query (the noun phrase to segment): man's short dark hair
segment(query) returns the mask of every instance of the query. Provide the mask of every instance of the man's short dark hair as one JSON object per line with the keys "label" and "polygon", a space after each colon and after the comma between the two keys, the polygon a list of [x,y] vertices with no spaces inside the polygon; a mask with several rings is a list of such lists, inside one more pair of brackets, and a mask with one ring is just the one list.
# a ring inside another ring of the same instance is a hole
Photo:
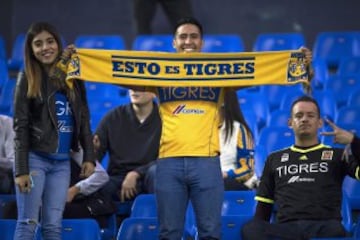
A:
{"label": "man's short dark hair", "polygon": [[309,102],[314,103],[317,109],[318,116],[320,117],[320,108],[316,100],[309,96],[305,95],[303,96],[302,96],[298,98],[292,103],[291,108],[291,114],[292,114],[294,106],[299,102]]}
{"label": "man's short dark hair", "polygon": [[203,28],[200,22],[196,19],[192,17],[185,17],[187,18],[182,18],[176,23],[174,31],[174,34],[176,34],[178,28],[183,25],[186,24],[192,24],[198,27],[199,31],[202,37],[203,35]]}

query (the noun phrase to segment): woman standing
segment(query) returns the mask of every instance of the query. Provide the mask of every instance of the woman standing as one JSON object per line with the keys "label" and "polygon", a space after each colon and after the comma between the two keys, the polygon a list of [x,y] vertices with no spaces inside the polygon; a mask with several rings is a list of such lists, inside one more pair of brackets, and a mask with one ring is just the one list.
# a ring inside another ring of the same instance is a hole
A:
{"label": "woman standing", "polygon": [[18,214],[18,219],[15,234],[15,240],[33,240],[40,217],[43,240],[61,240],[61,223],[63,210],[65,205],[70,178],[70,151],[78,151],[80,143],[84,150],[84,156],[81,174],[85,178],[94,172],[95,160],[92,142],[92,136],[89,123],[89,116],[84,85],[78,80],[71,89],[65,84],[65,76],[59,74],[57,62],[65,63],[70,60],[70,55],[74,48],[70,46],[62,52],[61,39],[54,27],[47,23],[41,22],[30,25],[25,42],[25,71],[19,74],[15,92],[14,118],[15,142],[15,166],[14,171],[16,187]]}

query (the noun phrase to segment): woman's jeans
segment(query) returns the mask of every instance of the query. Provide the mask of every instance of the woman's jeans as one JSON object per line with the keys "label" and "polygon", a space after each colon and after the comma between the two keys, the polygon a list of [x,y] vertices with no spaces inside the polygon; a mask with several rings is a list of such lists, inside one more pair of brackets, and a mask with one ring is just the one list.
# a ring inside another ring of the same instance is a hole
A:
{"label": "woman's jeans", "polygon": [[183,233],[186,210],[190,199],[193,206],[199,235],[199,239],[220,239],[221,229],[221,211],[223,200],[224,190],[222,174],[218,157],[178,157],[174,158],[166,158],[157,160],[157,165],[155,179],[155,192],[157,203],[160,233],[159,239],[176,240],[181,239]]}
{"label": "woman's jeans", "polygon": [[61,240],[61,230],[62,216],[65,204],[70,181],[70,160],[50,160],[40,156],[30,153],[29,156],[29,163],[30,175],[33,181],[33,185],[30,192],[22,194],[16,186],[16,191],[18,211],[18,217],[15,234],[15,240],[33,240],[40,217],[42,236],[44,240]]}

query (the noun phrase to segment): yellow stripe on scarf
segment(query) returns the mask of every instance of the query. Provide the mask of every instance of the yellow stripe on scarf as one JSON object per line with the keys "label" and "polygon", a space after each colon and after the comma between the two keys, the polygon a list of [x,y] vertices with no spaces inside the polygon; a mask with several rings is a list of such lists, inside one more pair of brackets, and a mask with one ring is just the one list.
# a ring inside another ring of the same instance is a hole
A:
{"label": "yellow stripe on scarf", "polygon": [[269,84],[278,84],[282,85],[308,81],[308,74],[303,53],[299,51],[250,52],[232,53],[175,53],[153,52],[127,51],[109,50],[77,49],[77,54],[74,54],[67,70],[67,83],[72,87],[72,79],[79,79],[83,80],[124,85],[149,86],[205,86],[214,87],[249,86]]}

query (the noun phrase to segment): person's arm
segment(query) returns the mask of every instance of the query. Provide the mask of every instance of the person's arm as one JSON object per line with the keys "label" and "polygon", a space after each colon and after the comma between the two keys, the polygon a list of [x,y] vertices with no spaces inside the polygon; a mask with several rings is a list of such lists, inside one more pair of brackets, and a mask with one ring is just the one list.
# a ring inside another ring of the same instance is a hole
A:
{"label": "person's arm", "polygon": [[95,169],[93,174],[92,174],[88,177],[82,180],[75,184],[75,186],[79,189],[79,193],[83,194],[84,195],[89,195],[97,191],[108,182],[109,178],[109,177],[106,171],[101,164],[100,164],[97,160]]}
{"label": "person's arm", "polygon": [[15,134],[13,128],[13,119],[9,117],[5,116],[1,116],[1,124],[2,124],[1,128],[1,132],[4,136],[4,141],[2,144],[3,154],[0,158],[0,167],[7,169],[12,169],[13,167],[15,155],[14,148],[14,140]]}
{"label": "person's arm", "polygon": [[271,219],[273,205],[268,203],[258,201],[256,208],[256,212],[255,213],[254,218],[259,220],[270,221],[270,217]]}

